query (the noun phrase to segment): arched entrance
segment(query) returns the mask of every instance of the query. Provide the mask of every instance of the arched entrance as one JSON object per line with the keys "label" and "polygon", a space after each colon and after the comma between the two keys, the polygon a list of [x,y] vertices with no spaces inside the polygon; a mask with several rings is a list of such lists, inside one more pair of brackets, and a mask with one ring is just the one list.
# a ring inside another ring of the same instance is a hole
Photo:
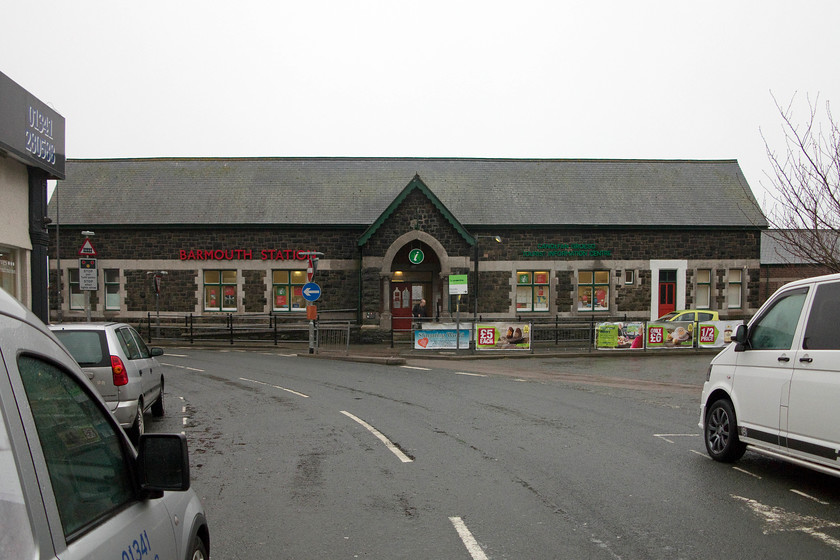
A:
{"label": "arched entrance", "polygon": [[416,239],[406,243],[398,249],[391,263],[389,305],[392,317],[392,326],[394,330],[410,330],[412,326],[412,308],[424,299],[426,300],[425,317],[438,317],[442,299],[440,278],[441,268],[440,258],[432,248],[424,242]]}

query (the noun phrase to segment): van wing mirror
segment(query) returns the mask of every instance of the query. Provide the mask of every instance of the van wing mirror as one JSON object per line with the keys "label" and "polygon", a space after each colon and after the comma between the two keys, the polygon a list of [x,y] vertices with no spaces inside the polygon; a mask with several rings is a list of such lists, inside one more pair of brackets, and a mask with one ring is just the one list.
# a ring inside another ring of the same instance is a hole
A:
{"label": "van wing mirror", "polygon": [[744,352],[747,348],[748,334],[749,334],[747,325],[741,323],[736,329],[732,340],[736,343],[735,350],[737,352]]}
{"label": "van wing mirror", "polygon": [[190,487],[189,459],[186,438],[183,434],[142,434],[138,440],[137,475],[139,479],[140,488],[154,496],[161,496],[163,491],[187,491]]}

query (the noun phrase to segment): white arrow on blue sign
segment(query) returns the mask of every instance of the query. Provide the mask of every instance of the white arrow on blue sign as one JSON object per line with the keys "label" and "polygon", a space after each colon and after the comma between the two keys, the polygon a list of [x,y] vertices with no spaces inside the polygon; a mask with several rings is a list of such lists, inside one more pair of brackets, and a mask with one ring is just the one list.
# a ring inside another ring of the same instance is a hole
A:
{"label": "white arrow on blue sign", "polygon": [[321,289],[318,284],[313,282],[309,282],[304,285],[302,291],[304,299],[310,302],[313,302],[320,298],[321,293]]}

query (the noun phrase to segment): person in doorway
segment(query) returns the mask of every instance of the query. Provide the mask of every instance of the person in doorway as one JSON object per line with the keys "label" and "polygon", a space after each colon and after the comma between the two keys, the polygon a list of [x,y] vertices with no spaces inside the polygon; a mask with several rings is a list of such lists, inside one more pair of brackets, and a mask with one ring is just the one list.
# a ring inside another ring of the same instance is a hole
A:
{"label": "person in doorway", "polygon": [[422,318],[426,317],[426,300],[421,298],[420,302],[415,304],[412,310],[412,315],[416,320],[418,329],[421,325]]}

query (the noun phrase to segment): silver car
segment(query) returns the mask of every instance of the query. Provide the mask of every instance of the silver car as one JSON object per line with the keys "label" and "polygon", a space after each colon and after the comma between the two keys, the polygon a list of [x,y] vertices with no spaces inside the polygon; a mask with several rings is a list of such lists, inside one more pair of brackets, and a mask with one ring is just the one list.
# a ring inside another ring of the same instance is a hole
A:
{"label": "silver car", "polygon": [[147,434],[140,437],[136,450],[75,360],[35,315],[0,288],[0,528],[0,558],[70,560],[156,559],[208,560],[210,547],[209,532],[203,507],[190,486],[190,471],[186,440],[183,434]]}
{"label": "silver car", "polygon": [[149,348],[138,333],[130,326],[124,323],[102,322],[98,323],[70,323],[51,325],[50,328],[71,353],[103,398],[117,419],[135,443],[145,431],[144,412],[150,410],[155,417],[164,416],[164,382],[163,369],[155,357],[163,354],[163,349],[155,347]]}

